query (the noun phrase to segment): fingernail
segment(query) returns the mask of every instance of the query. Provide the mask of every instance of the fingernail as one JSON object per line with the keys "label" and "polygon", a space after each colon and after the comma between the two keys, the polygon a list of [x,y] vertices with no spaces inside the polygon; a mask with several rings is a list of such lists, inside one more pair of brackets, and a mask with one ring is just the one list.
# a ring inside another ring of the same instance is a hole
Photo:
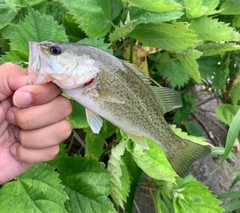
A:
{"label": "fingernail", "polygon": [[16,92],[18,93],[14,94],[13,101],[14,105],[18,107],[26,107],[30,105],[31,105],[32,101],[32,97],[30,93],[26,92]]}

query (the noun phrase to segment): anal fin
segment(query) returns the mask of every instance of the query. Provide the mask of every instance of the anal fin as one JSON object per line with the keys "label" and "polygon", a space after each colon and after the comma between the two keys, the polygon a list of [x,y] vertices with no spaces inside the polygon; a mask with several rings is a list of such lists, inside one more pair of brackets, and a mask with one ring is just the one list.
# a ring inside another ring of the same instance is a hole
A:
{"label": "anal fin", "polygon": [[86,117],[89,125],[91,129],[94,133],[99,133],[101,128],[103,124],[103,122],[100,116],[96,114],[92,111],[88,109],[86,109]]}
{"label": "anal fin", "polygon": [[144,149],[149,150],[151,149],[149,147],[143,136],[137,135],[129,132],[125,132],[129,137],[130,138],[137,144],[144,148]]}

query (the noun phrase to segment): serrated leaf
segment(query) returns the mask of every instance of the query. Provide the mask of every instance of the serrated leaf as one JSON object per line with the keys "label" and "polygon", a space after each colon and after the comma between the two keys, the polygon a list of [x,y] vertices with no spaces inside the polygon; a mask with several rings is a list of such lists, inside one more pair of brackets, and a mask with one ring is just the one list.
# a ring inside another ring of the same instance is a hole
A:
{"label": "serrated leaf", "polygon": [[103,120],[103,125],[99,133],[97,134],[93,133],[90,127],[85,129],[86,135],[85,139],[86,143],[86,150],[85,155],[88,156],[92,155],[98,158],[103,154],[103,150],[104,144],[106,141],[106,139],[113,135],[116,130],[116,127],[111,123],[106,120]]}
{"label": "serrated leaf", "polygon": [[220,1],[221,0],[210,0],[212,1],[206,0],[196,0],[192,1],[185,1],[186,12],[186,16],[189,18],[197,18],[206,15],[212,15],[217,13],[220,12],[215,10],[218,5]]}
{"label": "serrated leaf", "polygon": [[27,7],[27,5],[33,6],[39,4],[43,2],[45,0],[30,0],[26,1],[20,0],[5,0],[6,3],[13,8],[16,7]]}
{"label": "serrated leaf", "polygon": [[212,194],[204,184],[198,181],[192,176],[190,176],[192,175],[188,176],[180,182],[176,188],[173,188],[174,200],[175,211],[177,212],[186,213],[194,213],[198,212],[215,213],[223,213],[223,209],[218,205],[221,203],[217,198],[216,200],[216,196]]}
{"label": "serrated leaf", "polygon": [[74,1],[70,0],[62,0],[64,6],[68,9],[70,14],[76,19],[76,23],[78,23],[81,29],[90,37],[100,38],[106,35],[110,29],[111,25],[111,7],[110,0],[87,0],[89,1],[82,0],[78,0]]}
{"label": "serrated leaf", "polygon": [[109,53],[109,54],[113,54],[113,50],[108,48],[110,47],[108,46],[112,45],[110,43],[106,44],[108,43],[104,43],[104,39],[103,38],[99,39],[95,38],[86,38],[82,40],[81,40],[78,42],[76,43],[83,44],[93,46],[102,50]]}
{"label": "serrated leaf", "polygon": [[222,4],[222,5],[220,9],[224,11],[221,12],[221,14],[234,15],[240,14],[240,4],[239,0],[228,0],[226,1]]}
{"label": "serrated leaf", "polygon": [[[170,56],[165,54],[161,59],[160,64],[156,66],[157,69],[159,74],[169,82],[172,88],[175,88],[176,86],[180,87],[184,85],[189,80],[189,76],[185,69],[179,60],[170,60],[171,59]],[[171,61],[167,63],[164,63],[164,61],[168,61],[169,60]],[[161,63],[162,61],[162,65]]]}
{"label": "serrated leaf", "polygon": [[197,40],[195,40],[196,35],[195,35],[194,31],[193,31],[189,29],[189,25],[185,23],[178,22],[173,24],[161,23],[157,23],[141,24],[137,25],[133,31],[129,35],[135,38],[141,42],[146,46],[155,47],[160,48],[166,50],[171,50],[178,51],[186,49],[189,47],[195,46],[197,42]]}
{"label": "serrated leaf", "polygon": [[147,142],[149,146],[150,150],[143,149],[142,147],[134,143],[130,139],[123,135],[124,138],[127,144],[127,150],[131,153],[133,158],[139,167],[148,175],[153,178],[157,180],[163,180],[173,182],[175,181],[176,174],[172,167],[165,156],[165,155],[161,147],[154,142],[146,138],[145,139]]}
{"label": "serrated leaf", "polygon": [[182,130],[181,128],[177,128],[176,125],[170,125],[171,129],[173,130],[175,134],[184,139],[190,140],[191,141],[195,143],[197,143],[201,145],[204,145],[213,146],[207,142],[206,143],[206,139],[203,137],[197,137],[192,135],[188,135],[188,133],[183,131]]}
{"label": "serrated leaf", "polygon": [[176,2],[172,0],[160,0],[156,1],[148,0],[123,0],[123,2],[126,2],[133,6],[137,7],[154,12],[160,12],[167,11],[178,10],[182,9],[182,6]]}
{"label": "serrated leaf", "polygon": [[10,7],[6,5],[2,4],[0,4],[0,28],[1,30],[4,26],[8,25],[17,14],[17,11],[14,10]]}
{"label": "serrated leaf", "polygon": [[88,157],[83,158],[80,156],[74,156],[68,158],[63,161],[59,167],[60,178],[65,186],[65,190],[68,195],[70,200],[65,203],[67,211],[73,213],[115,213],[113,205],[108,197],[111,191],[110,184],[110,175],[105,169],[105,164],[98,162],[96,158]]}
{"label": "serrated leaf", "polygon": [[60,180],[57,173],[49,166],[45,164],[37,164],[18,178],[17,177],[17,181],[10,182],[6,184],[1,188],[0,193],[1,200],[0,201],[0,205],[1,213],[6,213],[15,212],[20,213],[33,212],[38,213],[47,212],[66,213],[64,206],[64,202],[69,198],[63,190],[64,186],[60,184]]}
{"label": "serrated leaf", "polygon": [[200,73],[198,69],[199,67],[197,61],[195,60],[201,56],[201,52],[197,51],[198,50],[193,50],[192,54],[190,55],[183,54],[179,53],[176,54],[177,57],[180,61],[189,75],[198,83],[202,82],[201,81],[201,78]]}
{"label": "serrated leaf", "polygon": [[123,139],[118,145],[111,150],[111,155],[109,160],[107,169],[111,174],[110,183],[111,181],[112,189],[111,196],[116,204],[120,206],[124,209],[124,202],[126,203],[130,188],[130,179],[127,168],[124,161],[122,159],[125,149],[125,145]]}
{"label": "serrated leaf", "polygon": [[173,11],[161,12],[157,13],[155,12],[151,12],[138,8],[134,7],[130,7],[128,11],[128,16],[130,16],[126,20],[124,24],[120,23],[120,26],[116,27],[113,33],[110,34],[110,41],[114,41],[118,39],[119,38],[127,36],[128,34],[132,32],[135,27],[139,24],[144,23],[155,23],[166,22],[172,20],[178,19],[179,18],[183,15],[183,11]]}
{"label": "serrated leaf", "polygon": [[28,58],[29,47],[28,45],[29,41],[35,41],[52,40],[67,41],[67,37],[64,30],[61,26],[59,26],[57,22],[53,20],[52,16],[41,15],[38,11],[34,11],[32,8],[28,7],[28,16],[26,17],[24,22],[20,22],[20,24],[16,27],[14,35],[11,40],[10,46],[12,51],[20,51],[22,56],[23,57]]}
{"label": "serrated leaf", "polygon": [[190,28],[195,31],[199,39],[209,41],[215,41],[219,42],[224,41],[239,41],[240,39],[240,35],[239,33],[235,31],[235,29],[231,27],[227,24],[223,22],[218,21],[218,19],[214,19],[209,17],[203,17],[199,18],[193,19],[190,25]]}
{"label": "serrated leaf", "polygon": [[234,85],[230,92],[231,99],[233,104],[236,105],[238,104],[240,100],[240,95],[239,97],[240,91],[240,82],[239,82],[235,85]]}
{"label": "serrated leaf", "polygon": [[214,43],[210,42],[212,43],[207,43],[197,47],[197,49],[203,53],[203,56],[210,56],[219,54],[230,51],[235,51],[240,50],[240,45],[237,45],[233,43]]}
{"label": "serrated leaf", "polygon": [[203,56],[198,59],[197,58],[197,62],[199,66],[199,70],[202,78],[205,79],[211,78],[216,72],[219,69],[220,65],[218,64],[221,59],[220,55],[216,55],[212,56]]}
{"label": "serrated leaf", "polygon": [[196,180],[193,176],[189,175],[179,183],[175,190],[174,188],[173,190],[174,196],[174,204],[176,212],[187,213],[205,212],[210,213],[223,213],[223,208],[219,207],[220,201],[216,199],[216,196],[212,194],[204,184]]}
{"label": "serrated leaf", "polygon": [[7,54],[2,56],[2,60],[5,62],[26,62],[28,61],[28,57],[23,55],[20,51],[9,51],[11,52],[7,52],[5,53]]}
{"label": "serrated leaf", "polygon": [[132,32],[135,26],[133,25],[136,20],[131,21],[130,19],[129,12],[127,18],[124,23],[124,24],[121,22],[120,21],[120,25],[115,28],[114,32],[109,35],[109,38],[111,42],[112,42],[118,39],[127,35]]}
{"label": "serrated leaf", "polygon": [[84,107],[75,101],[73,100],[71,100],[72,107],[73,109],[71,113],[68,117],[68,121],[70,122],[73,129],[78,129],[85,128],[89,126],[86,117],[86,112]]}
{"label": "serrated leaf", "polygon": [[236,106],[235,104],[235,106],[230,104],[223,104],[219,106],[218,106],[216,110],[216,113],[219,119],[227,125],[231,125],[230,124],[233,118],[240,108],[240,106]]}

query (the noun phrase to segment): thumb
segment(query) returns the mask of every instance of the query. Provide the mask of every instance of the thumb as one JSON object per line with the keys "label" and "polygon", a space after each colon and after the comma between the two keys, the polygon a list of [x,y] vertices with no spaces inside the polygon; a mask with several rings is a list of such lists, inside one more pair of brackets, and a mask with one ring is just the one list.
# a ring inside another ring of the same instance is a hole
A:
{"label": "thumb", "polygon": [[0,66],[0,101],[1,101],[11,96],[15,90],[25,85],[27,85],[28,79],[28,75],[27,70],[26,70],[15,64],[7,62]]}

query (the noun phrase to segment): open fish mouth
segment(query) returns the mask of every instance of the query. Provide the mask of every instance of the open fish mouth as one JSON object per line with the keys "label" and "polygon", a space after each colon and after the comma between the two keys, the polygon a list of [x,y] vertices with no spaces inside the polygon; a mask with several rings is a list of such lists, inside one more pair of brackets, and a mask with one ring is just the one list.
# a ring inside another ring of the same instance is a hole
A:
{"label": "open fish mouth", "polygon": [[48,82],[52,80],[53,79],[50,79],[48,75],[44,74],[44,70],[41,68],[45,65],[47,65],[47,61],[43,55],[42,54],[41,49],[38,43],[36,42],[29,42],[29,47],[30,45],[29,52],[29,57],[28,76],[28,84],[43,84]]}

